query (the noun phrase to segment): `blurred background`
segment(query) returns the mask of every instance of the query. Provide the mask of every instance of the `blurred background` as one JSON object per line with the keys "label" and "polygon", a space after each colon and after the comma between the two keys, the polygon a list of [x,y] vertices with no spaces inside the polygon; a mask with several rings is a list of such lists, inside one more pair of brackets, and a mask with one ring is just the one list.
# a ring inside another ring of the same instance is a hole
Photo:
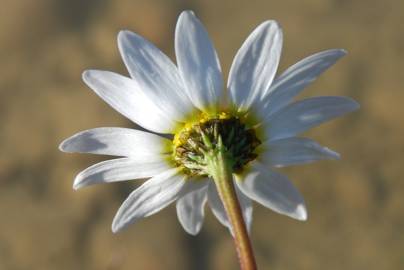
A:
{"label": "blurred background", "polygon": [[188,236],[179,225],[173,206],[115,236],[110,229],[112,219],[120,204],[139,182],[95,186],[75,192],[71,188],[74,176],[81,170],[104,158],[95,156],[63,154],[56,147],[65,138],[81,130],[103,126],[134,127],[131,123],[112,109],[85,86],[81,79],[81,72],[89,67],[127,73],[117,51],[116,36],[120,29],[129,29],[145,36],[173,58],[174,31],[177,16],[183,9],[193,9],[206,26],[220,56],[223,70],[227,75],[233,57],[249,33],[261,22],[268,19],[277,19],[284,29],[284,47],[280,70],[315,52],[332,48],[344,48],[350,53],[305,90],[302,96],[343,95],[355,98],[362,105],[359,111],[310,131],[307,135],[341,153],[342,161],[326,161],[281,170],[289,176],[305,197],[309,212],[309,220],[302,223],[274,213],[256,204],[252,239],[260,269],[378,269],[404,269],[404,195],[403,162],[404,146],[403,103],[404,99],[403,78],[404,62],[403,1],[315,0],[296,1],[180,0],[173,1],[97,0],[2,0],[0,15],[0,269],[13,270],[81,269],[110,270],[143,269],[147,270],[216,269],[239,269],[230,235],[214,218],[208,209],[202,232],[196,237]]}

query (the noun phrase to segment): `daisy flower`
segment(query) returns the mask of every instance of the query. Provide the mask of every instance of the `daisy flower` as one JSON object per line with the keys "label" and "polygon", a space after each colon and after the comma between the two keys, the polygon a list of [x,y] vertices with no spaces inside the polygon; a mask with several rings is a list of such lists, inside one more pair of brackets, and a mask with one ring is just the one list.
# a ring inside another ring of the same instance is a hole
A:
{"label": "daisy flower", "polygon": [[93,165],[78,174],[74,182],[74,189],[100,183],[108,183],[136,179],[149,179],[127,197],[118,211],[112,223],[112,231],[116,232],[139,220],[156,213],[175,201],[178,218],[185,231],[194,235],[200,231],[204,217],[204,209],[206,202],[218,220],[231,231],[237,241],[246,236],[246,227],[250,228],[252,220],[252,200],[277,212],[299,220],[306,220],[307,214],[303,198],[288,179],[273,168],[305,163],[326,159],[339,159],[338,154],[310,139],[298,136],[308,129],[357,109],[359,105],[350,98],[331,96],[317,97],[294,101],[294,97],[345,54],[344,50],[336,49],[324,51],[310,56],[300,61],[275,78],[282,49],[282,32],[277,22],[267,21],[259,25],[248,37],[235,56],[225,88],[218,56],[205,29],[192,11],[183,11],[179,17],[175,32],[176,64],[151,43],[135,33],[122,30],[118,36],[118,48],[131,77],[107,71],[88,70],[83,73],[83,80],[92,90],[117,111],[147,131],[125,128],[108,127],[96,128],[80,132],[62,142],[60,146],[60,151],[109,155],[119,157]]}

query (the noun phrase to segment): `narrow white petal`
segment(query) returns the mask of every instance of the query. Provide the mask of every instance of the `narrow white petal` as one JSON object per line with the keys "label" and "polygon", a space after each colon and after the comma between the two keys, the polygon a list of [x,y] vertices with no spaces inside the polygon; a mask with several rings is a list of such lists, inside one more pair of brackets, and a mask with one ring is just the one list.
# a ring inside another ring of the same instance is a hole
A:
{"label": "narrow white petal", "polygon": [[349,112],[351,112],[359,108],[359,104],[350,98],[342,97],[326,96],[328,97],[317,97],[305,99],[291,104],[285,107],[266,120],[267,136],[272,140],[290,137],[294,136],[322,123],[343,115]]}
{"label": "narrow white petal", "polygon": [[320,145],[314,141],[306,138],[290,137],[292,138],[288,138],[271,141],[266,142],[260,146],[263,151],[264,152],[259,155],[259,159],[265,164],[278,167],[292,165],[309,163],[314,161],[328,159],[339,159],[339,154],[327,148]]}
{"label": "narrow white petal", "polygon": [[[211,209],[213,213],[220,223],[228,228],[232,234],[233,234],[230,222],[229,223],[228,217],[226,211],[215,186],[214,182],[210,182],[208,189],[208,202]],[[247,230],[250,231],[252,222],[252,217],[253,209],[252,205],[251,200],[242,193],[236,185],[235,188],[238,199],[242,212],[244,220],[247,226]]]}
{"label": "narrow white petal", "polygon": [[160,133],[171,133],[176,125],[171,113],[168,113],[157,106],[154,100],[145,95],[145,91],[134,80],[112,72],[95,70],[88,70],[83,73],[83,80],[92,90],[117,111],[129,119],[141,126],[149,130]]}
{"label": "narrow white petal", "polygon": [[274,80],[267,92],[264,98],[264,105],[261,111],[262,116],[268,117],[291,102],[295,96],[299,94],[303,89],[337,61],[346,54],[346,51],[341,49],[333,49],[314,54],[302,60],[290,67]]}
{"label": "narrow white petal", "polygon": [[220,64],[215,50],[204,27],[201,23],[191,11],[183,11],[179,17],[176,28],[175,35],[175,48],[178,67],[182,78],[186,86],[186,90],[194,105],[201,110],[207,112],[216,110],[224,95],[223,88],[223,81]]}
{"label": "narrow white petal", "polygon": [[251,33],[237,53],[232,64],[228,80],[228,86],[232,102],[242,111],[247,111],[251,105],[256,102],[260,101],[265,92],[269,87],[275,75],[280,59],[282,47],[282,31],[276,21],[266,21],[260,25]]}
{"label": "narrow white petal", "polygon": [[[235,184],[235,188],[239,202],[240,206],[242,210],[244,221],[246,225],[248,232],[251,232],[252,221],[253,217],[253,207],[251,199],[245,195],[244,194],[239,188],[237,184]],[[236,179],[235,183],[237,181]]]}
{"label": "narrow white petal", "polygon": [[118,36],[118,44],[121,55],[128,70],[133,80],[135,80],[146,96],[155,103],[162,110],[178,121],[184,120],[192,111],[194,107],[191,102],[186,93],[179,73],[177,68],[169,58],[150,42],[138,35],[129,31],[121,31]]}
{"label": "narrow white petal", "polygon": [[64,152],[75,153],[87,153],[117,156],[122,156],[145,159],[153,155],[164,154],[166,150],[167,146],[170,142],[169,140],[154,134],[133,129],[123,128],[104,127],[102,128],[96,128],[80,132],[65,140],[60,144],[59,149]]}
{"label": "narrow white petal", "polygon": [[123,203],[119,209],[112,223],[112,232],[117,232],[142,218],[147,217],[158,212],[176,200],[181,192],[182,189],[186,182],[186,176],[178,173],[178,169],[171,169],[154,177],[147,181],[141,186],[131,193],[127,199]]}
{"label": "narrow white petal", "polygon": [[218,220],[221,224],[227,227],[231,230],[231,228],[225,209],[217,191],[216,187],[213,181],[209,184],[208,189],[208,203],[213,213]]}
{"label": "narrow white petal", "polygon": [[267,168],[258,162],[254,162],[252,165],[251,170],[245,175],[243,179],[236,181],[237,184],[242,192],[253,200],[254,200],[278,213],[286,215],[299,220],[307,220],[307,214],[304,201],[302,197],[289,180],[284,176]]}
{"label": "narrow white petal", "polygon": [[108,183],[128,180],[137,179],[148,178],[156,175],[168,170],[170,167],[160,154],[155,156],[150,156],[146,158],[139,159],[127,158],[122,158],[104,161],[96,164],[84,170],[77,175],[74,182],[73,188],[76,189],[90,185],[102,183]]}
{"label": "narrow white petal", "polygon": [[205,187],[192,191],[188,193],[179,199],[177,201],[176,207],[178,219],[186,232],[192,235],[198,234],[201,229],[203,224],[205,211],[204,212],[204,207],[207,200],[207,184]]}

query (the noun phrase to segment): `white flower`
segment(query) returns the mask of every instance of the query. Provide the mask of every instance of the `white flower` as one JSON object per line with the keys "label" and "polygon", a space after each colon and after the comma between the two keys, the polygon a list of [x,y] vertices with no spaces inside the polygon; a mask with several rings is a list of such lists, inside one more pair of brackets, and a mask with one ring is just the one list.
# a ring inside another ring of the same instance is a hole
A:
{"label": "white flower", "polygon": [[[93,165],[78,174],[74,182],[75,189],[94,184],[149,178],[142,186],[132,192],[119,209],[112,224],[112,230],[116,232],[130,224],[157,212],[176,201],[178,218],[185,230],[192,235],[200,231],[204,217],[204,206],[207,201],[215,216],[222,224],[230,228],[229,222],[213,181],[203,172],[203,162],[193,144],[200,142],[198,130],[214,123],[220,127],[236,122],[235,135],[228,129],[223,136],[231,137],[226,147],[231,149],[234,144],[241,149],[232,151],[235,162],[234,182],[245,220],[249,228],[252,221],[252,200],[257,202],[279,213],[304,221],[307,215],[303,198],[285,176],[275,171],[274,167],[306,163],[323,159],[338,159],[339,155],[311,140],[296,136],[308,129],[358,108],[358,104],[349,98],[339,97],[321,97],[309,98],[294,102],[294,97],[345,54],[344,50],[328,50],[310,56],[297,63],[274,79],[282,49],[282,32],[276,21],[267,21],[258,26],[250,35],[239,50],[232,64],[226,90],[223,85],[222,73],[218,57],[205,29],[191,11],[185,11],[179,17],[175,34],[175,47],[177,66],[164,54],[148,41],[136,34],[128,31],[121,31],[118,36],[119,51],[130,74],[130,78],[108,71],[88,70],[83,73],[83,80],[105,101],[124,116],[151,132],[122,128],[104,127],[83,131],[65,140],[60,146],[61,151],[108,155],[121,157]],[[172,136],[159,136],[155,134],[172,134]],[[182,147],[188,149],[184,155]]]}

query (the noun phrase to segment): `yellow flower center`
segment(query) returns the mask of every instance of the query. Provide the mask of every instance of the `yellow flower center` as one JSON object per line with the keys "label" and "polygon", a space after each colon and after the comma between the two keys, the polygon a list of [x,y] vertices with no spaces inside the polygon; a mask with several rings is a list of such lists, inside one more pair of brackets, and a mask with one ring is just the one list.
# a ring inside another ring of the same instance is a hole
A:
{"label": "yellow flower center", "polygon": [[182,129],[177,132],[173,140],[173,158],[177,166],[182,168],[185,173],[191,176],[199,175],[204,176],[209,175],[206,169],[207,161],[207,156],[210,151],[216,151],[219,146],[218,142],[220,139],[227,157],[231,162],[233,172],[240,172],[247,163],[253,160],[257,157],[256,148],[261,142],[257,137],[254,128],[247,127],[238,117],[222,111],[222,113],[212,116],[203,115],[196,121],[185,124]]}

